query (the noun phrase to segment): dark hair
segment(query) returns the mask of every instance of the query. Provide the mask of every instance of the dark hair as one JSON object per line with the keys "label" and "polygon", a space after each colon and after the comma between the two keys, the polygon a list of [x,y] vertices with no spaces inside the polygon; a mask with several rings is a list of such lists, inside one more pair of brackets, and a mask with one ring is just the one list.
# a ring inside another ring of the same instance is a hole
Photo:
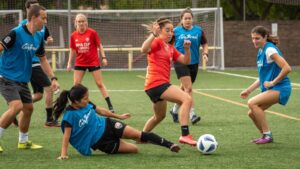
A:
{"label": "dark hair", "polygon": [[266,28],[263,26],[258,26],[254,27],[251,31],[251,33],[256,33],[260,35],[264,38],[267,37],[267,41],[273,43],[275,45],[279,44],[280,42],[279,43],[279,38],[276,36],[270,35],[270,31]]}
{"label": "dark hair", "polygon": [[190,13],[193,18],[193,14],[191,9],[189,8],[191,7],[188,7],[186,8],[181,12],[180,17],[180,21],[182,19],[185,13]]}
{"label": "dark hair", "polygon": [[32,4],[39,4],[38,0],[27,0],[25,3],[25,9],[29,9],[30,8]]}
{"label": "dark hair", "polygon": [[40,15],[40,11],[44,11],[47,9],[42,6],[38,5],[32,5],[29,9],[27,13],[27,18],[29,22],[33,16],[38,17]]}
{"label": "dark hair", "polygon": [[80,101],[88,91],[88,88],[80,84],[76,84],[78,85],[74,85],[69,91],[67,90],[63,90],[60,95],[56,100],[54,103],[53,112],[54,115],[57,119],[62,114],[66,107],[68,103],[68,100],[70,100],[72,104],[73,103],[76,101]]}

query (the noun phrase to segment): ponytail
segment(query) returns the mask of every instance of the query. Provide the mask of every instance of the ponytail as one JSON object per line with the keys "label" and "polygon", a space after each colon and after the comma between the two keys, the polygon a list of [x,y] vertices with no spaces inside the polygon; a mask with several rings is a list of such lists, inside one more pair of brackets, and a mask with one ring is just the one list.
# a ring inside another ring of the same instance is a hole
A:
{"label": "ponytail", "polygon": [[88,91],[88,88],[80,84],[76,84],[78,85],[74,85],[69,91],[67,90],[63,90],[59,97],[58,97],[54,103],[53,111],[54,116],[58,119],[60,116],[64,111],[70,99],[71,103],[75,103],[76,101],[80,102],[80,101]]}
{"label": "ponytail", "polygon": [[274,45],[278,45],[280,42],[278,37],[273,35],[270,35],[270,31],[266,28],[263,26],[257,26],[253,28],[251,32],[252,33],[256,33],[260,35],[264,38],[267,37],[267,41],[273,43]]}
{"label": "ponytail", "polygon": [[53,112],[54,116],[58,119],[61,115],[65,109],[67,105],[69,96],[70,94],[70,92],[66,90],[63,90],[59,97],[58,97],[54,103]]}

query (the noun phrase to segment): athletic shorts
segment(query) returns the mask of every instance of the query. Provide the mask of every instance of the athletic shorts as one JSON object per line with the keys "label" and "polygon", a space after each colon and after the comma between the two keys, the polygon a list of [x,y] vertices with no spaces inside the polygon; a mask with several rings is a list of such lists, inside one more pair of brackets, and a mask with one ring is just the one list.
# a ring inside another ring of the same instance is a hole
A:
{"label": "athletic shorts", "polygon": [[285,87],[277,86],[276,85],[270,90],[274,90],[279,91],[280,95],[279,93],[279,104],[284,105],[286,105],[288,101],[291,94],[291,87],[289,86],[283,86]]}
{"label": "athletic shorts", "polygon": [[31,80],[30,80],[33,91],[33,93],[43,93],[44,91],[44,87],[49,87],[51,86],[51,82],[48,77],[44,72],[41,67],[42,66],[34,66],[36,67],[32,67],[32,75]]}
{"label": "athletic shorts", "polygon": [[74,69],[77,70],[84,71],[88,70],[90,72],[97,71],[95,70],[100,70],[101,68],[101,66],[75,66]]}
{"label": "athletic shorts", "polygon": [[182,77],[186,76],[190,76],[193,84],[196,79],[198,71],[198,66],[199,66],[198,64],[186,65],[179,63],[175,63],[177,64],[174,64],[175,71],[177,75],[177,78],[180,79]]}
{"label": "athletic shorts", "polygon": [[161,96],[171,85],[170,83],[165,83],[163,84],[158,86],[147,90],[145,91],[153,103],[155,103],[159,101],[160,101],[164,100],[160,98]]}
{"label": "athletic shorts", "polygon": [[0,77],[0,91],[7,103],[9,103],[14,100],[21,100],[23,104],[24,103],[32,103],[32,97],[27,83],[16,82],[5,78],[4,77]]}
{"label": "athletic shorts", "polygon": [[122,138],[123,133],[126,126],[127,125],[119,121],[113,120],[115,119],[106,118],[106,127],[103,135],[99,140],[97,143],[92,146],[92,149],[95,150],[99,149],[99,150],[108,154],[116,154],[118,151],[120,144],[120,138]]}

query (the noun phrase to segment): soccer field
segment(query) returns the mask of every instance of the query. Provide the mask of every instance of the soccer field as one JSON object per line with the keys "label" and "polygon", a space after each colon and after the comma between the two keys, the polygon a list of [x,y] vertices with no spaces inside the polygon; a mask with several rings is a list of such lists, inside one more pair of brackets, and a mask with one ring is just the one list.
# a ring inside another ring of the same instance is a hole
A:
{"label": "soccer field", "polygon": [[[299,169],[300,163],[300,116],[299,112],[300,84],[300,71],[294,70],[288,75],[294,85],[289,102],[286,106],[276,105],[270,108],[267,114],[267,119],[274,138],[274,143],[263,145],[250,144],[250,140],[260,136],[258,132],[247,115],[247,101],[240,98],[239,93],[245,88],[252,83],[257,75],[257,71],[237,71],[233,70],[224,72],[206,71],[200,71],[194,86],[194,95],[196,113],[203,118],[199,123],[190,127],[191,134],[196,138],[203,134],[209,133],[215,136],[219,144],[217,151],[211,155],[203,155],[194,147],[182,144],[180,153],[172,153],[168,149],[149,144],[139,144],[140,153],[136,154],[127,154],[107,155],[99,151],[88,157],[83,156],[70,146],[69,151],[69,159],[65,161],[55,160],[60,154],[62,135],[60,128],[43,128],[45,119],[44,100],[34,104],[34,108],[29,135],[29,139],[45,147],[40,150],[17,150],[18,136],[18,129],[12,125],[6,130],[1,141],[4,151],[0,156],[0,168],[20,168],[24,169],[47,168],[81,169],[86,168],[127,169],[163,169],[167,168],[178,169],[210,168],[215,169],[242,169],[246,168],[279,169]],[[123,121],[129,125],[141,130],[149,117],[153,114],[151,101],[143,90],[145,71],[103,71],[104,80],[113,104],[117,113],[131,113],[132,117]],[[181,133],[179,124],[174,124],[168,112],[165,120],[155,128],[154,132],[178,144],[178,139]],[[100,106],[106,107],[106,103],[98,90],[90,73],[86,73],[83,83],[89,88],[91,101]],[[62,89],[69,89],[73,82],[73,74],[66,72],[56,72]],[[0,114],[7,110],[7,105],[1,96]],[[172,84],[180,84],[172,70]],[[258,89],[252,95],[259,93]],[[168,110],[173,105],[169,103]]]}

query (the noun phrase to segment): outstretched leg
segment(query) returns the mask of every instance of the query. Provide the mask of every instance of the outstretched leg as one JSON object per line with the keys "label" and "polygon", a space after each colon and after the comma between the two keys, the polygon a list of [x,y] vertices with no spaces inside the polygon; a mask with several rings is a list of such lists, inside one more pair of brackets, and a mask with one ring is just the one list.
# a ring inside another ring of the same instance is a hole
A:
{"label": "outstretched leg", "polygon": [[[179,152],[180,148],[179,146],[154,133],[150,132],[142,132],[136,129],[129,126],[126,126],[123,133],[123,137],[122,138],[132,139],[138,141],[146,142],[150,142],[150,143],[166,147],[167,148],[174,152]],[[127,144],[128,149],[132,148],[131,147],[130,148]]]}

